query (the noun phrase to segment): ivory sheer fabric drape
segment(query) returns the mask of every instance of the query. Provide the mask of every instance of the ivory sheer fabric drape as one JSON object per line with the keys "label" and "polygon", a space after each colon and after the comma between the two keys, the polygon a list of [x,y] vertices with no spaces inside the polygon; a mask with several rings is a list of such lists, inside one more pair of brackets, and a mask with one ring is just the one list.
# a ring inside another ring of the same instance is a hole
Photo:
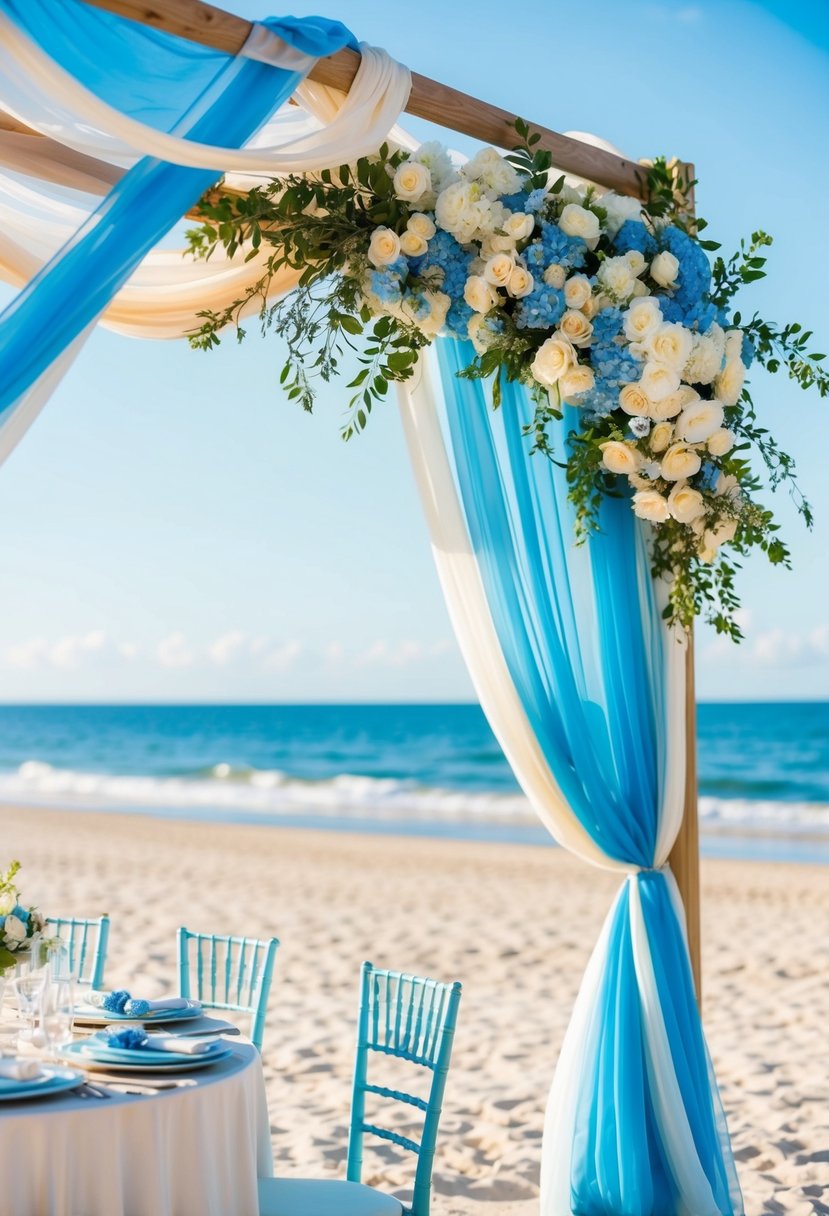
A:
{"label": "ivory sheer fabric drape", "polygon": [[[738,1216],[742,1205],[725,1124],[696,1006],[679,895],[666,861],[681,822],[684,781],[684,638],[667,630],[649,570],[646,533],[623,499],[604,502],[600,532],[578,548],[563,470],[540,457],[530,458],[521,427],[532,419],[532,404],[520,386],[507,385],[500,410],[490,410],[485,384],[455,375],[474,358],[471,345],[444,338],[422,360],[417,385],[400,394],[403,422],[449,613],[483,708],[526,794],[557,840],[585,860],[627,875],[590,962],[561,1054],[549,1100],[542,1157],[542,1216]],[[570,422],[566,417],[554,439],[563,451]]]}

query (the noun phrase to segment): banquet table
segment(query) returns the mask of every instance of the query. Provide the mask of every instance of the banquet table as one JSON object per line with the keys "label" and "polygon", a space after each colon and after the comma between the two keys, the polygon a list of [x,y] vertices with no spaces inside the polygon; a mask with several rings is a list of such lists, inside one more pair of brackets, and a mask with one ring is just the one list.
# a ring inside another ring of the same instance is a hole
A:
{"label": "banquet table", "polygon": [[74,1094],[0,1104],[0,1172],[3,1216],[258,1216],[257,1179],[273,1172],[264,1078],[259,1054],[251,1043],[232,1043],[230,1056],[207,1069],[177,1074],[180,1086],[146,1095],[113,1093],[109,1099],[82,1098]]}

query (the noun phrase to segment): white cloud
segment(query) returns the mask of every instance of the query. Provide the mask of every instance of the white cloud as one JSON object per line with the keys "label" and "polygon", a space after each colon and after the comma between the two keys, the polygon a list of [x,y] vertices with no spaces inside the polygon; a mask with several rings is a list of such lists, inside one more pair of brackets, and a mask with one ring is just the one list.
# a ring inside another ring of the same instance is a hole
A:
{"label": "white cloud", "polygon": [[163,667],[178,668],[190,666],[194,663],[195,656],[183,633],[175,632],[160,642],[157,647],[156,653],[159,662]]}
{"label": "white cloud", "polygon": [[207,647],[207,654],[212,661],[219,665],[226,665],[237,653],[244,644],[246,639],[245,634],[238,630],[233,630],[219,637]]}
{"label": "white cloud", "polygon": [[23,669],[30,669],[37,666],[48,650],[48,644],[44,638],[36,638],[28,641],[10,646],[5,651],[3,656],[6,664],[12,667]]}
{"label": "white cloud", "polygon": [[439,657],[451,650],[451,643],[446,639],[433,643],[424,643],[406,640],[391,644],[384,640],[378,640],[356,657],[355,662],[356,667],[377,666],[392,668],[402,668]]}
{"label": "white cloud", "polygon": [[61,668],[77,668],[85,655],[99,651],[104,647],[106,640],[104,633],[99,630],[90,632],[81,636],[67,636],[56,642],[50,649],[47,656],[48,661],[54,666]]}
{"label": "white cloud", "polygon": [[291,640],[275,648],[268,653],[264,661],[266,667],[278,670],[286,670],[295,664],[304,648],[298,640]]}
{"label": "white cloud", "polygon": [[711,667],[792,668],[825,664],[829,659],[829,625],[820,626],[810,631],[804,632],[777,627],[752,634],[745,620],[740,622],[746,635],[744,643],[736,647],[727,637],[717,637],[702,653],[702,662]]}

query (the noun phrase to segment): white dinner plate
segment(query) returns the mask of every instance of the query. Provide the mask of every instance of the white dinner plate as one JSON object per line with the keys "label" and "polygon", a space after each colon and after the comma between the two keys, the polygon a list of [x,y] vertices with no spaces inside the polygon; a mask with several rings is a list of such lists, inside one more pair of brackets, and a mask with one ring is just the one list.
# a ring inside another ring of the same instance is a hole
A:
{"label": "white dinner plate", "polygon": [[169,1023],[188,1020],[200,1016],[204,1010],[202,1004],[196,1000],[189,1000],[186,1008],[181,1009],[152,1011],[142,1016],[121,1014],[105,1010],[83,1003],[75,1007],[74,1020],[78,1025],[103,1026],[118,1023],[129,1024],[150,1022],[157,1023]]}
{"label": "white dinner plate", "polygon": [[114,1058],[114,1052],[101,1051],[101,1059],[90,1053],[90,1040],[82,1040],[71,1044],[62,1049],[61,1055],[74,1064],[91,1071],[150,1073],[192,1071],[208,1067],[230,1055],[232,1048],[224,1045],[217,1050],[202,1054],[165,1057],[173,1054],[148,1049],[139,1054],[146,1058],[130,1061]]}
{"label": "white dinner plate", "polygon": [[78,1072],[63,1068],[45,1067],[39,1076],[29,1081],[18,1082],[12,1087],[3,1087],[0,1091],[0,1101],[16,1101],[47,1097],[76,1088],[83,1083],[83,1076]]}

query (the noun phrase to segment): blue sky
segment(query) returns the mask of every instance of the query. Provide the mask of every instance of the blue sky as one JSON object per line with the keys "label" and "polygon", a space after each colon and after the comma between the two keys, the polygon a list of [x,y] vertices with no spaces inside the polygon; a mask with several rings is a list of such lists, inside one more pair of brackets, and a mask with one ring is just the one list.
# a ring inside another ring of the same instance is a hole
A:
{"label": "blue sky", "polygon": [[[279,394],[279,345],[251,336],[240,348],[230,339],[214,354],[191,352],[184,343],[140,343],[97,332],[42,416],[0,474],[0,700],[347,700],[470,699],[471,692],[441,598],[394,408],[377,414],[365,436],[345,446],[338,437],[343,396],[326,391],[314,418],[302,414]],[[572,6],[526,0],[504,31],[505,8],[483,0],[472,9],[429,0],[412,8],[342,0],[332,14],[415,69],[557,129],[594,130],[635,156],[676,154],[697,164],[699,207],[726,248],[754,227],[774,233],[769,279],[745,302],[780,320],[801,319],[829,341],[829,258],[825,233],[829,167],[823,150],[829,125],[829,19],[824,3],[749,2],[650,3],[645,0]],[[739,650],[701,631],[698,692],[705,698],[829,697],[829,619],[825,551],[829,535],[826,404],[803,396],[784,380],[754,380],[764,419],[796,458],[819,519],[813,534],[805,533],[785,497],[776,504],[796,561],[790,575],[753,560],[742,575],[747,641]],[[227,0],[227,6],[248,17],[263,15],[253,0]],[[294,3],[299,16],[317,10],[317,4]]]}

